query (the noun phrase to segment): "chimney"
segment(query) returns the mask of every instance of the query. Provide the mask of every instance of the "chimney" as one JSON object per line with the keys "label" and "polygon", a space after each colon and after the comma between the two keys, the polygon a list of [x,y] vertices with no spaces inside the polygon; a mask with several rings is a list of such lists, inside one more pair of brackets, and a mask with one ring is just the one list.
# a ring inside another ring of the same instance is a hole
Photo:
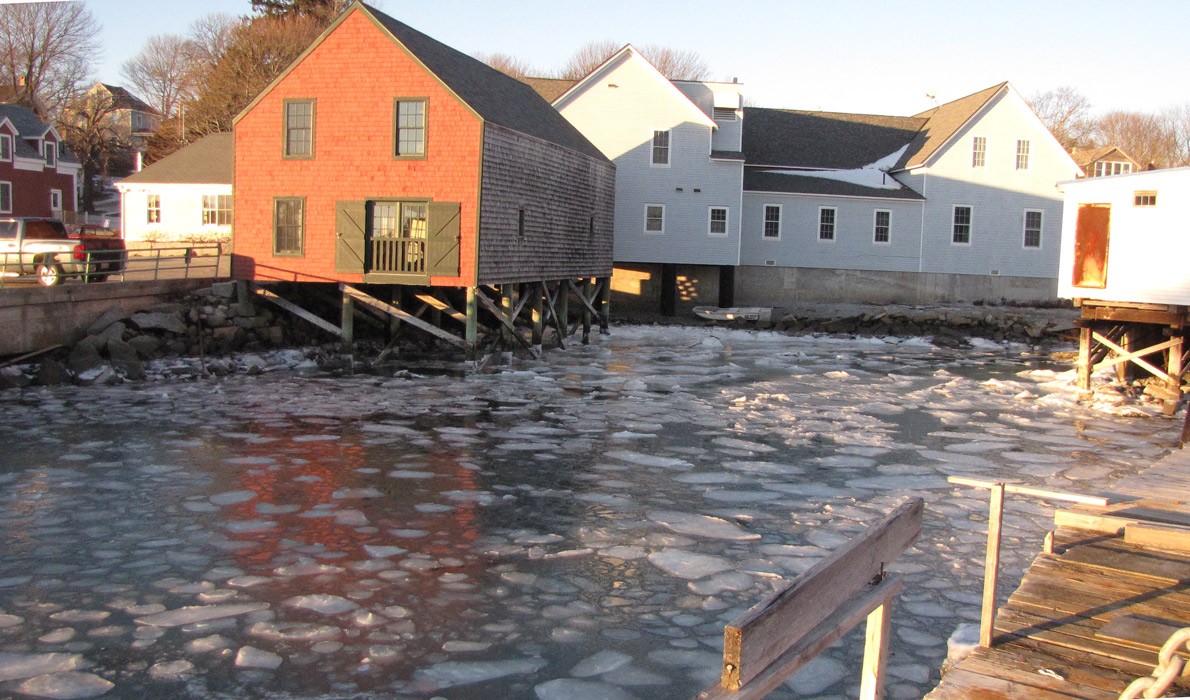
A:
{"label": "chimney", "polygon": [[143,167],[143,152],[137,151],[135,155],[135,159],[134,172],[140,172]]}

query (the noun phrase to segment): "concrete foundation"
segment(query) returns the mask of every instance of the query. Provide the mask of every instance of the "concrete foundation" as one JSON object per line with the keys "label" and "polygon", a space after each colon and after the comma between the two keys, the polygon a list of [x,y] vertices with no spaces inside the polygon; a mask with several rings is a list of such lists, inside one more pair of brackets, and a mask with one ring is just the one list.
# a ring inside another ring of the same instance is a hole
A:
{"label": "concrete foundation", "polygon": [[210,286],[219,280],[207,279],[167,280],[79,285],[69,284],[56,287],[7,287],[0,291],[0,336],[0,357],[37,351],[59,344],[70,344],[85,335],[86,328],[109,311],[118,310],[127,315],[193,290]]}

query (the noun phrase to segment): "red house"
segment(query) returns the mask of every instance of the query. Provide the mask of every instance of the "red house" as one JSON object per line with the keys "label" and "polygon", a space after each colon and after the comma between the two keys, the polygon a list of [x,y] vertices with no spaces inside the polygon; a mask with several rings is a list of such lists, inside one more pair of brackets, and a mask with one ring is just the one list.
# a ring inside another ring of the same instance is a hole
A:
{"label": "red house", "polygon": [[[528,86],[357,1],[237,117],[235,124],[235,213],[233,276],[240,280],[337,283],[350,297],[410,321],[401,301],[415,298],[452,318],[466,318],[466,343],[475,346],[478,308],[504,310],[496,326],[516,321],[515,304],[557,300],[559,289],[580,289],[573,281],[599,279],[604,290],[611,273],[615,166]],[[586,295],[584,305],[592,310],[598,295]],[[344,316],[342,332],[349,333],[350,317]]]}
{"label": "red house", "polygon": [[65,146],[56,130],[42,121],[28,108],[13,104],[0,104],[0,216],[21,216],[62,217],[64,212],[74,212],[76,208],[76,183],[81,165]]}

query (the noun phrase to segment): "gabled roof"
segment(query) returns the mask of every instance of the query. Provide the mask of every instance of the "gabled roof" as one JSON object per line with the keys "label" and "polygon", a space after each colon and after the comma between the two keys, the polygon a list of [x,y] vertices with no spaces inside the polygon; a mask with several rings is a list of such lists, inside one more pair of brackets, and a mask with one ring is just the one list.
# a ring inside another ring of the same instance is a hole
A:
{"label": "gabled roof", "polygon": [[232,184],[234,171],[234,133],[227,132],[209,135],[185,147],[123,179],[121,183],[185,184]]}
{"label": "gabled roof", "polygon": [[671,81],[667,78],[633,45],[628,44],[612,55],[552,102],[556,109],[561,110],[572,96],[576,96],[591,85],[600,83],[606,74],[612,72],[624,62],[633,59],[642,61],[657,81],[661,89],[680,102],[689,113],[693,122],[702,124],[713,129],[718,128],[718,124]]}
{"label": "gabled roof", "polygon": [[159,111],[130,92],[122,87],[101,83],[97,83],[91,89],[91,93],[101,88],[107,91],[111,97],[113,107],[117,109],[126,109],[138,111],[156,115],[160,115]]}
{"label": "gabled roof", "polygon": [[1114,156],[1113,160],[1121,160],[1132,163],[1134,167],[1140,167],[1137,162],[1121,149],[1115,146],[1105,146],[1093,148],[1076,148],[1071,150],[1071,156],[1080,167],[1087,171],[1089,166],[1110,156]]}
{"label": "gabled roof", "polygon": [[56,130],[50,125],[41,121],[30,108],[16,104],[6,103],[0,103],[0,121],[6,120],[17,130],[18,138],[14,139],[15,154],[20,157],[32,159],[43,159],[43,155],[27,141],[31,139],[43,139],[48,134],[52,133],[59,142],[58,151],[58,160],[65,163],[78,164],[78,160],[58,137]]}
{"label": "gabled roof", "polygon": [[913,141],[927,120],[921,118],[772,109],[748,107],[744,110],[742,149],[748,165],[832,169],[853,169],[869,165],[898,151]]}
{"label": "gabled roof", "polygon": [[295,61],[236,117],[236,122],[249,111],[354,12],[362,12],[385,32],[486,123],[501,126],[604,161],[606,157],[528,85],[436,40],[357,0]]}
{"label": "gabled roof", "polygon": [[574,86],[578,81],[569,79],[528,77],[523,77],[519,79],[531,87],[544,99],[548,102],[552,103]]}
{"label": "gabled roof", "polygon": [[1008,87],[1007,81],[920,113],[914,116],[928,121],[918,134],[901,160],[897,165],[897,169],[910,169],[925,165],[929,159],[939,151],[992,100]]}

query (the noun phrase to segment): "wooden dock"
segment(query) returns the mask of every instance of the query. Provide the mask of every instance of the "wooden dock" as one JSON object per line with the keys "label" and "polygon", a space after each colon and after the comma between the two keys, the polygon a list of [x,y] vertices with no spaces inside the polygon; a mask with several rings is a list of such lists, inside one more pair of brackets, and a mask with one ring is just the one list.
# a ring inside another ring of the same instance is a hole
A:
{"label": "wooden dock", "polygon": [[[1190,447],[1174,452],[1145,471],[1116,485],[1107,506],[1077,506],[1057,511],[1051,547],[1034,560],[1017,589],[996,613],[992,647],[979,649],[949,669],[926,700],[1017,698],[1064,700],[1075,698],[1115,700],[1131,682],[1154,672],[1160,648],[1175,631],[1190,626]],[[1190,696],[1190,676],[1181,675],[1165,696]],[[1188,656],[1185,644],[1180,655]]]}

